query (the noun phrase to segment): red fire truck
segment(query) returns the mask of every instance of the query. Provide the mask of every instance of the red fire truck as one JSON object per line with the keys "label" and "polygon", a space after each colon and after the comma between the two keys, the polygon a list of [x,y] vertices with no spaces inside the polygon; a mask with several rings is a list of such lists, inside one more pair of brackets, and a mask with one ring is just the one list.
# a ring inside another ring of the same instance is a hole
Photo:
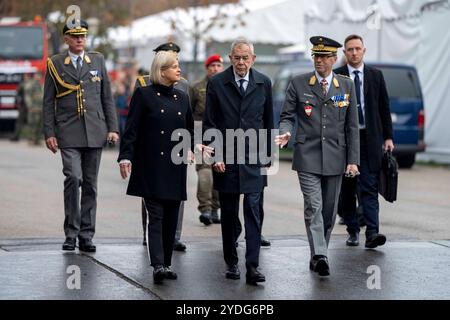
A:
{"label": "red fire truck", "polygon": [[26,22],[19,22],[14,19],[2,19],[0,22],[0,130],[9,130],[14,127],[14,123],[18,116],[18,111],[16,103],[16,93],[18,85],[22,81],[24,74],[40,72],[44,74],[46,67],[46,62],[48,55],[48,43],[47,28],[46,24],[41,22],[38,17],[34,21]]}

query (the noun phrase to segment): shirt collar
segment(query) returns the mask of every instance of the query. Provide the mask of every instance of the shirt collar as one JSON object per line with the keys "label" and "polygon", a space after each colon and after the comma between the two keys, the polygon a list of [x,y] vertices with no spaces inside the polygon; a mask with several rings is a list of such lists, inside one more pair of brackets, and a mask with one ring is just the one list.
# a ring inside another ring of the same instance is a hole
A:
{"label": "shirt collar", "polygon": [[70,51],[68,51],[69,56],[70,56],[73,61],[76,61],[78,57],[81,57],[83,61],[84,58],[85,52],[84,50],[80,55],[77,55],[73,53]]}
{"label": "shirt collar", "polygon": [[247,74],[243,77],[239,76],[238,74],[234,72],[234,69],[233,71],[235,79],[236,82],[239,83],[239,80],[243,79],[247,81],[248,83],[249,81],[249,72],[247,72]]}
{"label": "shirt collar", "polygon": [[364,73],[364,63],[363,63],[358,67],[360,68],[355,68],[348,64],[349,75],[353,75],[353,72],[356,70],[358,70],[360,75]]}
{"label": "shirt collar", "polygon": [[[333,77],[333,72],[332,72],[325,78],[329,86],[331,84]],[[323,77],[320,76],[316,70],[315,73],[316,77],[318,80],[319,84],[320,84],[323,78]]]}

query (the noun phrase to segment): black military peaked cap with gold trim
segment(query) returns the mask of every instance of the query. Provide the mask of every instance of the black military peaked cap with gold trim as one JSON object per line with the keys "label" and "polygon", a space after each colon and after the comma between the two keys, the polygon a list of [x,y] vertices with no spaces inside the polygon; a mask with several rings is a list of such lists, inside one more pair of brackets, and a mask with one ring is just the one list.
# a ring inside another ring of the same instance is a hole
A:
{"label": "black military peaked cap with gold trim", "polygon": [[86,21],[82,20],[74,20],[73,23],[74,24],[73,28],[70,28],[67,23],[64,25],[63,32],[64,35],[86,35],[88,32],[88,24]]}
{"label": "black military peaked cap with gold trim", "polygon": [[173,51],[178,53],[181,50],[179,46],[176,44],[172,42],[168,42],[160,45],[153,50],[153,51],[157,52],[162,51]]}
{"label": "black military peaked cap with gold trim", "polygon": [[310,38],[310,41],[313,45],[312,51],[312,55],[324,55],[337,54],[337,49],[342,47],[342,45],[336,41],[332,39],[321,36],[315,36]]}

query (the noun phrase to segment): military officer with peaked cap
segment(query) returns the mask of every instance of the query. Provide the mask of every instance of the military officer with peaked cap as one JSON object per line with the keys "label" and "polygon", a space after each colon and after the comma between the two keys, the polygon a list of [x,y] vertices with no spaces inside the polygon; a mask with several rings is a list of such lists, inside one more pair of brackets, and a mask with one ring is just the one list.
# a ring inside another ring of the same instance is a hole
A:
{"label": "military officer with peaked cap", "polygon": [[45,80],[43,106],[44,130],[47,148],[55,153],[60,149],[62,158],[64,179],[64,208],[65,212],[64,229],[66,239],[63,245],[63,250],[74,250],[78,237],[80,250],[88,252],[95,252],[96,248],[92,241],[95,231],[96,214],[97,180],[102,148],[107,142],[114,143],[119,140],[117,118],[104,59],[99,52],[85,52],[86,38],[88,31],[88,24],[82,20],[77,20],[73,26],[66,24],[63,29],[64,40],[69,48],[67,52],[56,55],[48,59],[47,71]]}
{"label": "military officer with peaked cap", "polygon": [[[343,172],[353,176],[358,175],[359,155],[359,140],[358,115],[354,83],[350,78],[332,73],[332,68],[337,59],[337,49],[343,45],[329,38],[318,36],[311,39],[315,71],[294,77],[288,86],[286,93],[286,98],[280,118],[280,135],[276,137],[275,142],[284,147],[294,133],[295,142],[293,164],[293,170],[297,171],[304,200],[304,216],[311,253],[310,269],[322,276],[326,276],[330,273],[327,255],[328,244],[335,220]],[[295,119],[298,125],[297,132],[293,132]]]}
{"label": "military officer with peaked cap", "polygon": [[[180,241],[182,229],[182,224],[184,213],[184,200],[180,206],[178,218],[178,223],[175,238],[174,246],[174,250],[179,251],[186,251],[186,245]],[[144,202],[142,199],[141,210],[142,216],[143,238],[143,245],[147,245],[147,215],[148,215],[146,207]],[[176,43],[172,42],[167,42],[169,43],[164,43],[156,47],[153,51],[156,53],[160,51],[171,51],[179,53],[181,49]],[[151,85],[150,74],[146,75],[140,75],[137,79],[135,84],[135,88]],[[179,82],[175,83],[174,88],[178,89],[186,93],[188,93],[189,86],[188,81],[184,78],[182,76]]]}

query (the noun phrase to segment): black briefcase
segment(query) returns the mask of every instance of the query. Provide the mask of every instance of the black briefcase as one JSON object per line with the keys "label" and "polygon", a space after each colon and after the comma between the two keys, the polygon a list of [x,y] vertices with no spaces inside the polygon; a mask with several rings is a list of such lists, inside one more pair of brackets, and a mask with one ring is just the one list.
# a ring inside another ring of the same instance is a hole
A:
{"label": "black briefcase", "polygon": [[385,200],[392,203],[397,200],[398,175],[398,164],[396,160],[393,156],[391,151],[387,151],[383,153],[382,165],[379,178],[379,193],[383,196]]}

